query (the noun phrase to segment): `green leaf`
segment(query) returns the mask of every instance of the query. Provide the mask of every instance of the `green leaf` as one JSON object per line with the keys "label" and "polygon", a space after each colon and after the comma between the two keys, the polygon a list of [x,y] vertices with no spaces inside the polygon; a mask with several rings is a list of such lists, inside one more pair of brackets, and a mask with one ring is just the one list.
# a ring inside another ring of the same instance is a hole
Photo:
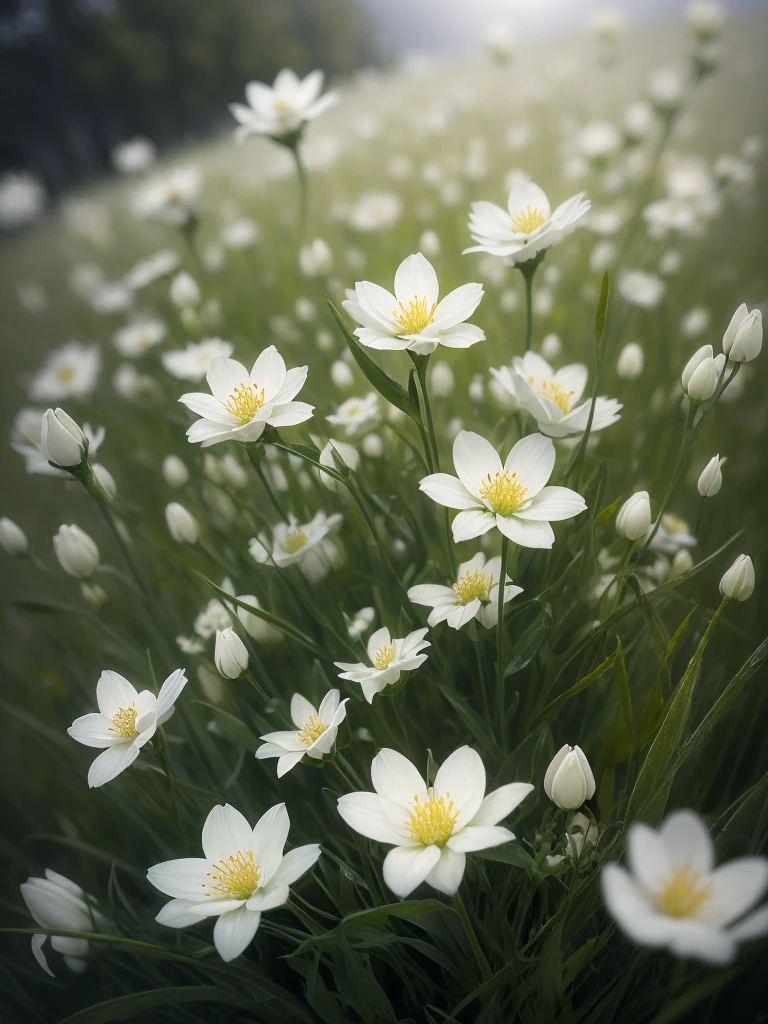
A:
{"label": "green leaf", "polygon": [[64,1018],[60,1024],[109,1024],[109,1022],[128,1020],[155,1008],[193,1003],[220,1003],[238,1007],[245,1010],[251,1008],[254,1001],[253,996],[248,996],[213,986],[173,986],[125,995],[93,1005]]}
{"label": "green leaf", "polygon": [[353,356],[359,367],[372,386],[381,394],[384,399],[416,421],[420,423],[420,417],[408,394],[401,385],[391,378],[380,368],[376,362],[367,355],[348,328],[341,315],[333,303],[329,300],[328,305],[338,325]]}
{"label": "green leaf", "polygon": [[542,602],[540,614],[534,621],[517,639],[513,646],[512,657],[506,666],[504,675],[507,677],[521,670],[529,665],[549,636],[551,632],[553,621],[551,610],[548,604]]}
{"label": "green leaf", "polygon": [[536,866],[532,857],[515,841],[498,846],[475,851],[473,855],[482,859],[512,865],[536,873]]}
{"label": "green leaf", "polygon": [[622,497],[620,497],[602,510],[595,518],[595,525],[598,527],[604,527],[608,525],[622,504]]}
{"label": "green leaf", "polygon": [[367,934],[370,939],[370,929],[386,929],[392,918],[401,918],[409,920],[416,920],[437,913],[445,912],[452,909],[445,904],[430,899],[405,901],[358,912],[348,915],[334,928],[325,933],[306,939],[291,956],[295,956],[310,949],[337,945],[354,936]]}
{"label": "green leaf", "polygon": [[610,270],[606,270],[602,278],[601,287],[596,316],[595,325],[595,337],[598,347],[602,342],[605,330],[610,289]]}
{"label": "green leaf", "polygon": [[547,715],[562,703],[591,685],[599,679],[607,670],[613,666],[621,651],[621,645],[619,641],[617,648],[602,662],[598,666],[572,686],[557,697],[541,710],[540,716]]}

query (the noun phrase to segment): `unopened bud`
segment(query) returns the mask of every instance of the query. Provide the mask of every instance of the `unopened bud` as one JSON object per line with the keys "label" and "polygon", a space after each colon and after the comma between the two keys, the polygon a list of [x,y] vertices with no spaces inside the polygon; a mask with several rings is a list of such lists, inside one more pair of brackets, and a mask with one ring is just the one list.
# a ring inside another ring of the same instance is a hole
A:
{"label": "unopened bud", "polygon": [[543,783],[546,794],[560,809],[576,809],[593,796],[596,788],[595,780],[589,762],[579,746],[572,747],[566,744],[557,753],[548,767]]}
{"label": "unopened bud", "polygon": [[642,491],[636,493],[624,502],[616,517],[616,529],[619,535],[630,541],[637,541],[646,536],[651,526],[651,509],[648,491]]}
{"label": "unopened bud", "polygon": [[754,567],[750,556],[741,554],[723,576],[720,582],[720,591],[723,596],[740,601],[746,601],[753,593],[755,582]]}

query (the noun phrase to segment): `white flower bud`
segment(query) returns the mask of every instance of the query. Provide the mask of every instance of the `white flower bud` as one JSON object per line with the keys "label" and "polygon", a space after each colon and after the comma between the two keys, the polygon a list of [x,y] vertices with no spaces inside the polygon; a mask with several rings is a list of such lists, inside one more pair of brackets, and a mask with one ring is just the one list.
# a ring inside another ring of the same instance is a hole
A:
{"label": "white flower bud", "polygon": [[115,481],[111,473],[101,464],[93,464],[91,468],[93,475],[106,493],[109,499],[113,499],[115,497],[117,490]]}
{"label": "white flower bud", "polygon": [[188,510],[178,503],[172,502],[166,506],[165,514],[167,525],[172,537],[176,542],[194,544],[200,537],[200,527],[198,522]]}
{"label": "white flower bud", "polygon": [[715,390],[717,382],[717,373],[711,345],[704,345],[694,353],[684,368],[681,377],[681,381],[683,389],[692,401],[704,401],[711,397]]}
{"label": "white flower bud", "polygon": [[[237,616],[244,629],[252,638],[261,643],[274,642],[280,642],[283,638],[282,632],[274,626],[239,605],[235,607]],[[237,600],[257,608],[261,607],[255,595],[239,595]]]}
{"label": "white flower bud", "polygon": [[636,379],[642,374],[644,367],[644,352],[642,348],[638,343],[633,342],[626,345],[622,350],[619,355],[616,368],[618,376],[623,379],[630,380]]}
{"label": "white flower bud", "polygon": [[724,5],[716,0],[693,0],[686,6],[686,19],[693,33],[700,39],[709,40],[718,35],[722,28],[726,18],[726,11]]}
{"label": "white flower bud", "polygon": [[189,472],[184,462],[177,455],[168,455],[163,459],[162,468],[163,477],[168,485],[175,488],[179,488],[185,485],[189,479]]}
{"label": "white flower bud", "polygon": [[548,360],[554,360],[559,356],[562,350],[562,343],[560,337],[554,333],[549,333],[542,339],[541,348],[541,353],[544,358]]}
{"label": "white flower bud", "polygon": [[444,360],[439,360],[433,365],[429,381],[432,392],[435,397],[448,397],[454,392],[455,380],[454,375],[448,363]]}
{"label": "white flower bud", "polygon": [[543,783],[545,791],[550,800],[562,809],[576,809],[593,796],[596,788],[595,781],[589,762],[579,746],[571,747],[566,743],[557,753],[548,767]]}
{"label": "white flower bud", "polygon": [[310,322],[316,319],[317,315],[317,307],[313,301],[305,297],[300,297],[296,299],[294,307],[297,320],[304,322]]}
{"label": "white flower bud", "polygon": [[330,370],[331,380],[335,387],[342,389],[351,387],[354,382],[353,372],[347,363],[342,360],[337,360],[332,363]]}
{"label": "white flower bud", "polygon": [[86,441],[85,435],[79,426],[63,409],[58,408],[55,410],[49,409],[44,413],[41,426],[40,447],[43,458],[61,467],[71,467],[78,466],[84,458]]}
{"label": "white flower bud", "polygon": [[470,400],[475,403],[479,403],[483,401],[484,393],[484,382],[482,374],[475,374],[470,383],[468,392]]}
{"label": "white flower bud", "polygon": [[99,552],[97,546],[90,536],[76,525],[62,525],[53,539],[55,553],[61,567],[70,575],[81,578],[89,577],[99,565]]}
{"label": "white flower bud", "polygon": [[362,441],[362,450],[365,455],[369,457],[376,458],[381,457],[384,451],[384,445],[381,437],[377,434],[372,433],[365,436]]}
{"label": "white flower bud", "polygon": [[634,542],[646,536],[651,526],[651,509],[648,491],[642,491],[636,493],[624,502],[616,517],[616,530],[621,537]]}
{"label": "white flower bud", "polygon": [[723,576],[720,582],[720,593],[729,598],[741,601],[747,600],[753,592],[755,583],[755,576],[753,564],[750,556],[741,554]]}
{"label": "white flower bud", "polygon": [[201,298],[200,290],[194,278],[187,271],[182,271],[174,277],[170,287],[170,298],[174,305],[181,309],[198,305]]}
{"label": "white flower bud", "polygon": [[671,564],[670,573],[670,578],[674,578],[686,572],[692,568],[694,563],[691,551],[687,548],[681,548],[675,554]]}
{"label": "white flower bud", "polygon": [[91,604],[95,607],[99,607],[107,601],[107,594],[99,584],[82,582],[80,587],[83,597]]}
{"label": "white flower bud", "polygon": [[677,110],[683,99],[685,88],[685,79],[682,71],[678,68],[669,67],[656,70],[652,75],[648,83],[648,91],[649,97],[659,112],[665,114],[669,114]]}
{"label": "white flower bud", "polygon": [[[324,447],[318,459],[321,465],[337,471],[337,465],[333,450],[335,448],[336,458],[341,458],[342,462],[353,472],[357,470],[360,459],[359,452],[351,445],[331,439]],[[318,474],[323,484],[331,490],[338,493],[345,489],[343,483],[321,470],[317,470]]]}
{"label": "white flower bud", "polygon": [[215,645],[214,659],[217,670],[224,678],[236,679],[247,669],[249,660],[248,652],[241,638],[236,634],[231,627],[224,630],[217,630]]}
{"label": "white flower bud", "polygon": [[324,240],[320,238],[316,238],[310,243],[301,247],[299,254],[299,267],[303,275],[310,278],[325,276],[331,273],[334,261],[332,251]]}
{"label": "white flower bud", "polygon": [[722,484],[722,475],[721,468],[727,457],[720,458],[719,455],[715,455],[707,464],[698,479],[698,488],[699,494],[703,497],[711,497],[717,494],[721,488]]}
{"label": "white flower bud", "polygon": [[26,554],[28,547],[28,541],[26,536],[22,529],[15,523],[7,517],[0,517],[0,546],[9,554],[13,556],[20,556]]}
{"label": "white flower bud", "polygon": [[746,304],[742,304],[735,312],[723,337],[723,353],[732,361],[741,363],[753,360],[761,351],[763,336],[762,315],[759,309],[748,311]]}

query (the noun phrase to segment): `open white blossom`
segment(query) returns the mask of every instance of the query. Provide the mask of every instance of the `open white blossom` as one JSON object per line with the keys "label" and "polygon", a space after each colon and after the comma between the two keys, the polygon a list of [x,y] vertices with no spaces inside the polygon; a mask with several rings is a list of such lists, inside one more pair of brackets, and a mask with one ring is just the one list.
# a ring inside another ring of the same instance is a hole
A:
{"label": "open white blossom", "polygon": [[530,180],[522,180],[513,185],[508,197],[507,210],[488,202],[472,202],[469,220],[470,234],[477,245],[463,251],[467,253],[486,252],[493,255],[510,257],[514,263],[521,263],[532,259],[548,248],[563,235],[571,231],[590,209],[590,203],[582,192],[570,198],[552,211],[547,196],[541,188]]}
{"label": "open white blossom", "polygon": [[404,638],[392,639],[390,632],[385,626],[372,633],[366,646],[368,658],[371,664],[335,662],[336,667],[342,670],[339,674],[339,678],[360,684],[364,695],[369,704],[373,702],[373,697],[385,688],[399,681],[401,673],[415,670],[427,659],[427,655],[419,653],[431,644],[424,639],[428,631],[426,628],[414,631]]}
{"label": "open white blossom", "polygon": [[300,523],[292,516],[288,523],[280,522],[273,527],[271,541],[264,532],[249,542],[249,552],[256,562],[272,564],[282,569],[298,563],[305,576],[312,582],[319,582],[338,561],[339,555],[338,548],[330,536],[339,530],[343,517],[339,512],[328,516],[320,510],[308,523]]}
{"label": "open white blossom", "polygon": [[250,372],[241,363],[229,358],[216,357],[210,364],[206,376],[212,394],[188,393],[181,396],[179,401],[201,417],[186,431],[190,443],[200,443],[203,447],[229,440],[252,442],[258,440],[267,424],[275,427],[288,426],[304,422],[312,416],[313,407],[305,403],[292,401],[306,382],[307,366],[287,370],[283,358],[274,346],[269,346],[259,355]]}
{"label": "open white blossom", "polygon": [[461,510],[452,523],[455,543],[481,536],[496,526],[505,537],[523,547],[552,548],[554,535],[550,522],[572,518],[586,509],[583,498],[573,490],[559,486],[546,486],[555,465],[555,450],[552,440],[540,434],[529,435],[516,443],[503,465],[494,447],[477,433],[461,430],[454,440],[453,459],[458,478],[445,473],[431,474],[420,481],[419,488],[440,505]]}
{"label": "open white blossom", "polygon": [[89,397],[96,387],[101,366],[101,354],[98,345],[86,345],[76,342],[70,342],[53,352],[33,379],[29,393],[33,401],[57,401],[69,398],[83,399]]}
{"label": "open white blossom", "polygon": [[158,923],[175,928],[190,927],[210,917],[216,918],[213,936],[215,947],[224,961],[229,962],[241,954],[252,941],[259,926],[261,913],[281,906],[289,899],[289,887],[314,865],[320,854],[320,845],[310,844],[283,852],[291,823],[284,804],[280,803],[267,810],[252,829],[242,814],[230,805],[217,805],[209,813],[202,830],[203,857],[172,860],[149,867],[147,878],[159,891],[172,898],[157,915]]}
{"label": "open white blossom", "polygon": [[700,817],[689,809],[670,813],[658,831],[642,823],[632,823],[627,836],[628,870],[614,863],[605,864],[601,876],[603,895],[608,911],[628,938],[641,946],[666,948],[675,956],[694,959],[715,965],[725,965],[733,960],[740,942],[760,937],[768,933],[768,905],[747,914],[768,890],[768,859],[761,857],[741,857],[715,868],[714,848],[709,832]]}
{"label": "open white blossom", "polygon": [[354,332],[362,345],[379,350],[408,350],[427,356],[440,344],[450,348],[466,348],[486,338],[481,329],[464,321],[475,311],[483,296],[483,286],[476,283],[462,285],[438,301],[439,287],[437,275],[431,264],[420,252],[407,257],[399,266],[394,278],[394,295],[380,286],[368,281],[359,281],[342,306],[360,326]]}
{"label": "open white blossom", "polygon": [[375,392],[370,392],[364,398],[354,397],[349,399],[342,403],[333,414],[326,416],[326,420],[335,426],[344,427],[346,436],[351,437],[372,428],[379,422],[380,414],[378,397]]}
{"label": "open white blossom", "polygon": [[[452,587],[424,584],[411,587],[408,591],[408,596],[412,603],[432,607],[427,622],[432,627],[444,620],[450,627],[457,630],[476,617],[486,629],[497,625],[501,560],[499,556],[487,560],[483,552],[478,552],[474,557],[459,566],[456,581]],[[503,599],[505,604],[524,591],[522,587],[512,585],[511,578],[506,576]]]}
{"label": "open white blossom", "polygon": [[103,671],[97,683],[96,694],[99,713],[91,713],[76,719],[66,732],[82,745],[103,749],[90,766],[87,783],[92,788],[104,785],[130,766],[139,755],[143,746],[154,737],[157,728],[168,720],[175,710],[174,705],[187,682],[184,669],[177,669],[164,682],[157,696],[149,690],[137,691],[133,685],[119,673],[109,670]]}
{"label": "open white blossom", "polygon": [[182,226],[193,213],[202,188],[202,173],[196,165],[186,165],[166,170],[140,187],[133,196],[133,213],[140,219],[156,220],[171,226]]}
{"label": "open white blossom", "polygon": [[165,369],[173,376],[181,380],[199,381],[205,377],[213,360],[217,358],[226,358],[230,356],[233,350],[233,345],[218,338],[209,338],[197,343],[188,343],[183,350],[169,350],[162,353],[162,362]]}
{"label": "open white blossom", "polygon": [[[489,371],[502,386],[535,420],[541,432],[548,436],[557,438],[583,433],[587,426],[591,405],[591,399],[581,402],[588,375],[587,367],[582,364],[569,364],[556,371],[539,354],[529,351],[522,357],[514,357],[512,365]],[[600,396],[596,399],[591,431],[599,431],[619,420],[622,406],[617,400]]]}
{"label": "open white blossom", "polygon": [[466,854],[512,841],[515,834],[497,823],[510,814],[534,788],[530,783],[508,783],[485,796],[486,774],[480,755],[469,746],[462,746],[452,753],[438,769],[433,786],[428,788],[417,768],[406,757],[394,750],[385,747],[375,757],[371,766],[372,783],[376,792],[359,792],[343,795],[338,802],[339,813],[348,825],[367,838],[393,846],[384,861],[383,874],[385,883],[398,897],[405,898],[424,881],[441,892],[451,895],[457,891],[464,875]]}
{"label": "open white blossom", "polygon": [[259,82],[249,82],[246,87],[247,105],[236,103],[229,104],[229,110],[237,121],[236,138],[243,139],[252,134],[261,134],[280,139],[299,131],[305,123],[315,119],[338,102],[338,95],[332,91],[321,96],[324,79],[323,71],[315,70],[301,80],[290,68],[283,68],[277,75],[271,87]]}
{"label": "open white blossom", "polygon": [[257,759],[278,757],[277,776],[279,779],[298,764],[305,755],[320,760],[333,749],[339,726],[346,716],[346,705],[349,699],[340,700],[339,689],[332,689],[325,695],[318,709],[297,692],[291,698],[290,715],[296,729],[277,731],[260,736],[264,743],[255,753]]}

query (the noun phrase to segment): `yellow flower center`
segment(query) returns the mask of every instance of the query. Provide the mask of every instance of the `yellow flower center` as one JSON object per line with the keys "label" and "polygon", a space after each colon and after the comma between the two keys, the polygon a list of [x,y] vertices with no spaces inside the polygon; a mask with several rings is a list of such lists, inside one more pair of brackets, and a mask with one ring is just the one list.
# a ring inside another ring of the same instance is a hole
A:
{"label": "yellow flower center", "polygon": [[[557,384],[543,380],[540,385],[536,390],[538,394],[554,402],[564,414],[568,414],[571,399],[574,393],[573,390],[567,392]],[[529,376],[528,381],[532,386],[536,380],[533,376]]]}
{"label": "yellow flower center", "polygon": [[429,800],[421,802],[415,794],[408,820],[404,822],[408,836],[425,846],[435,845],[442,848],[451,836],[459,813],[454,811],[454,802],[450,800],[450,792],[436,799],[434,789],[429,787]]}
{"label": "yellow flower center", "polygon": [[60,369],[56,375],[57,382],[64,384],[72,381],[75,376],[75,370],[70,367]]}
{"label": "yellow flower center", "polygon": [[205,895],[223,899],[246,900],[250,898],[256,890],[260,875],[260,871],[253,858],[253,853],[250,849],[244,854],[238,850],[236,854],[231,856],[226,860],[222,859],[212,865],[212,870],[205,875],[212,880],[204,884],[203,888],[207,889]]}
{"label": "yellow flower center", "polygon": [[707,901],[711,894],[711,885],[703,882],[698,872],[686,864],[674,871],[656,898],[656,905],[660,912],[669,916],[677,918],[689,917],[695,914],[699,907]]}
{"label": "yellow flower center", "polygon": [[307,536],[305,532],[299,528],[293,528],[289,530],[284,546],[286,552],[292,554],[301,549],[307,542]]}
{"label": "yellow flower center", "polygon": [[298,733],[298,738],[304,745],[309,746],[315,741],[327,730],[328,726],[322,723],[316,715],[311,715]]}
{"label": "yellow flower center", "polygon": [[426,296],[421,298],[415,296],[409,303],[407,310],[402,301],[398,303],[399,309],[392,309],[392,315],[396,322],[401,328],[400,334],[420,334],[432,321],[437,302],[433,302],[429,309]]}
{"label": "yellow flower center", "polygon": [[538,228],[545,223],[546,219],[542,210],[538,208],[532,209],[529,204],[524,210],[519,211],[511,217],[512,228],[515,232],[529,235]]}
{"label": "yellow flower center", "polygon": [[256,384],[241,382],[240,387],[235,387],[224,406],[227,411],[237,418],[241,425],[251,421],[258,410],[264,405],[265,393],[263,387],[259,393]]}
{"label": "yellow flower center", "polygon": [[373,659],[373,664],[376,669],[381,670],[386,669],[395,658],[395,645],[392,643],[380,646],[375,653]]}
{"label": "yellow flower center", "polygon": [[494,512],[503,516],[509,516],[519,509],[524,503],[528,488],[521,484],[517,479],[517,474],[505,470],[496,473],[493,479],[489,473],[486,480],[482,481],[479,489],[481,497],[487,500]]}
{"label": "yellow flower center", "polygon": [[137,715],[137,711],[133,702],[128,708],[119,707],[117,711],[112,718],[112,724],[109,728],[109,730],[126,739],[135,738],[138,734],[135,724]]}
{"label": "yellow flower center", "polygon": [[284,99],[280,98],[273,99],[273,110],[280,116],[284,116],[289,113],[290,113],[292,108],[291,103]]}
{"label": "yellow flower center", "polygon": [[487,602],[493,581],[492,574],[489,578],[487,585],[485,574],[478,569],[472,574],[468,569],[464,576],[459,578],[453,586],[460,604],[465,605],[476,599]]}

